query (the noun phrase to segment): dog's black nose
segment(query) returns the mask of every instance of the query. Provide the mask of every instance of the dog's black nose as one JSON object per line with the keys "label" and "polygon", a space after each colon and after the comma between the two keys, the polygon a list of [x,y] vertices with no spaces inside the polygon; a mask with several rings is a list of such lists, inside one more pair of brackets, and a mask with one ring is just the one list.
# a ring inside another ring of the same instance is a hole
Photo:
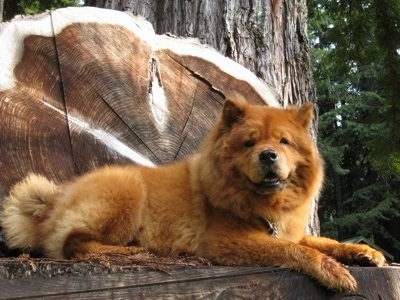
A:
{"label": "dog's black nose", "polygon": [[270,150],[265,150],[260,153],[259,158],[260,162],[264,164],[265,165],[270,165],[274,163],[278,160],[278,154],[275,150],[269,149]]}

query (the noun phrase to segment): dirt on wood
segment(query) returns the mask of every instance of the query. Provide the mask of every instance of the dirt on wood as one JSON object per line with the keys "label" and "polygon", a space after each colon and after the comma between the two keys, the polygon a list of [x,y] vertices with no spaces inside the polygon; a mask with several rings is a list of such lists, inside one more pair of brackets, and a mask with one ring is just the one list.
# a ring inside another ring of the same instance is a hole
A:
{"label": "dirt on wood", "polygon": [[127,273],[151,270],[161,271],[169,274],[167,266],[184,267],[210,266],[211,262],[205,259],[197,257],[186,257],[182,256],[169,258],[165,257],[158,257],[150,253],[141,253],[129,256],[119,255],[112,253],[105,254],[92,254],[81,260],[71,260],[40,258],[35,258],[31,257],[27,254],[23,254],[15,258],[0,258],[0,279],[33,278],[43,277],[45,278],[59,276],[75,276],[98,275],[120,273]]}

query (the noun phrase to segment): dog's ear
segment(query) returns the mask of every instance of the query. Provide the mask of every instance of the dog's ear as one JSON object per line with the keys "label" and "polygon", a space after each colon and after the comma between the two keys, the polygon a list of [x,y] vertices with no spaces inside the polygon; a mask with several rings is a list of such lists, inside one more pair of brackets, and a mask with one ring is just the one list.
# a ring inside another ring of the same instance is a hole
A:
{"label": "dog's ear", "polygon": [[297,109],[296,119],[297,121],[304,129],[309,130],[311,126],[314,114],[314,107],[313,103],[309,102],[307,102],[301,106]]}
{"label": "dog's ear", "polygon": [[224,126],[230,128],[233,124],[238,122],[244,118],[246,109],[248,105],[247,101],[242,98],[233,99],[229,98],[227,98],[224,103],[222,115],[222,119]]}

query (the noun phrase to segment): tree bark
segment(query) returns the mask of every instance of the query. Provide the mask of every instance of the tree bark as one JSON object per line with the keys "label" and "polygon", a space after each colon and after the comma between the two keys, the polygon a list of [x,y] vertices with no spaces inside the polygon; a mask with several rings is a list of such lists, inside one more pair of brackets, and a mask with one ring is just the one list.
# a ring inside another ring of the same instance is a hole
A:
{"label": "tree bark", "polygon": [[4,6],[4,0],[0,0],[0,22],[3,22],[3,18]]}

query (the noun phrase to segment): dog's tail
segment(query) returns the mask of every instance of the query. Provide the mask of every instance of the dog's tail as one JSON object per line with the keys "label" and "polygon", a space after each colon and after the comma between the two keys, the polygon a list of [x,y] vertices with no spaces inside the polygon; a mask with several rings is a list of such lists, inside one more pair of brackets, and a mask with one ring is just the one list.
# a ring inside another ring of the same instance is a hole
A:
{"label": "dog's tail", "polygon": [[25,179],[13,186],[8,197],[4,198],[2,204],[3,210],[0,216],[0,223],[3,230],[3,236],[8,247],[13,249],[16,248],[22,249],[31,248],[40,248],[40,235],[38,231],[38,225],[45,217],[45,210],[50,199],[56,192],[57,187],[55,183],[40,175],[33,174],[29,174]]}

